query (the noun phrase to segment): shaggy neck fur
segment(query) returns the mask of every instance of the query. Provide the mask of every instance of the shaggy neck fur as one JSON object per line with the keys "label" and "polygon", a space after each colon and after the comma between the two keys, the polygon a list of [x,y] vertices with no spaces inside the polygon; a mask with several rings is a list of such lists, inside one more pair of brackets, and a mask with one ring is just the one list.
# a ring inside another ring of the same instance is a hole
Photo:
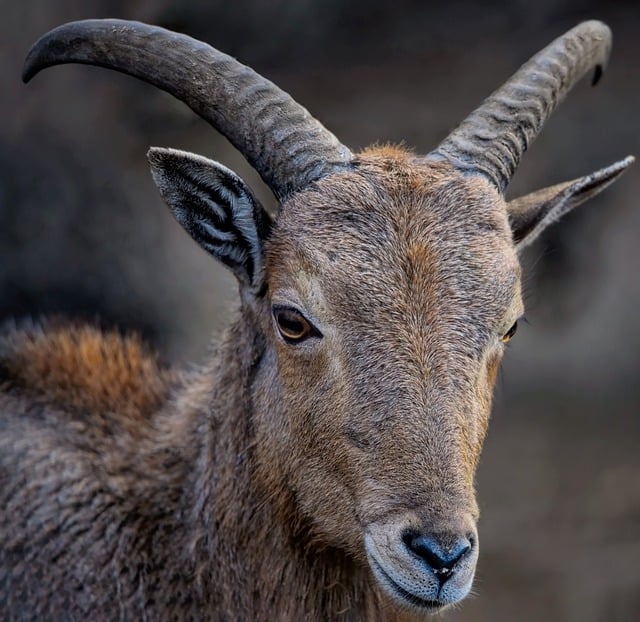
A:
{"label": "shaggy neck fur", "polygon": [[[383,617],[377,592],[371,585],[367,570],[353,562],[342,552],[313,542],[304,518],[298,515],[293,495],[278,464],[265,463],[258,449],[259,419],[263,417],[283,416],[284,413],[260,412],[260,405],[251,402],[263,398],[267,387],[251,386],[262,365],[274,363],[266,360],[263,342],[243,317],[231,329],[219,349],[214,367],[189,387],[179,399],[193,402],[190,438],[200,447],[197,465],[184,505],[191,509],[188,549],[198,593],[226,619],[284,620],[375,620]],[[211,374],[220,380],[208,397],[199,383],[206,383]],[[246,344],[244,353],[238,350],[238,344]],[[238,391],[239,383],[247,385]]]}
{"label": "shaggy neck fur", "polygon": [[[0,596],[10,617],[24,618],[26,602],[34,618],[100,618],[107,610],[120,620],[190,619],[197,620],[399,620],[404,618],[382,601],[365,565],[314,537],[312,527],[299,512],[279,457],[262,450],[285,417],[273,378],[277,362],[270,357],[249,313],[245,311],[227,333],[206,367],[184,378],[163,369],[139,341],[82,327],[22,327],[0,338],[0,445],[2,485],[0,499],[7,519],[0,528],[0,567],[12,570],[0,579]],[[19,473],[36,472],[47,494],[34,495]],[[63,383],[73,383],[73,403],[64,402]],[[130,404],[165,403],[153,413]],[[38,590],[34,589],[33,576],[39,577]]]}

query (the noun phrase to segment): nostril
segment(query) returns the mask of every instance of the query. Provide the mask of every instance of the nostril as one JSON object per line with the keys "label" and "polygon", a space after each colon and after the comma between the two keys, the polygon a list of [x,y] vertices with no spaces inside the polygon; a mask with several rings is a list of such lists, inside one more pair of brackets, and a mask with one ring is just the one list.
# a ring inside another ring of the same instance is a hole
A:
{"label": "nostril", "polygon": [[453,572],[459,561],[473,548],[473,538],[453,536],[447,534],[437,535],[421,535],[414,532],[406,532],[403,537],[404,544],[411,552],[425,561],[442,581],[447,579]]}

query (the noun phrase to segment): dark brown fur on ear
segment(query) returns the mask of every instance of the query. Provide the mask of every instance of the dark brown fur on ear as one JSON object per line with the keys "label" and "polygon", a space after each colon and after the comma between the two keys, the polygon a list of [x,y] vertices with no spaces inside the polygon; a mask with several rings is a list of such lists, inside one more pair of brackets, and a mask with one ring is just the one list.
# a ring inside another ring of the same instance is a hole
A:
{"label": "dark brown fur on ear", "polygon": [[0,380],[3,384],[39,397],[59,407],[94,412],[117,412],[136,417],[146,417],[158,409],[165,398],[173,379],[172,372],[160,364],[156,356],[150,352],[138,335],[123,336],[114,331],[104,331],[91,326],[54,322],[43,324],[27,324],[13,328],[0,337]]}

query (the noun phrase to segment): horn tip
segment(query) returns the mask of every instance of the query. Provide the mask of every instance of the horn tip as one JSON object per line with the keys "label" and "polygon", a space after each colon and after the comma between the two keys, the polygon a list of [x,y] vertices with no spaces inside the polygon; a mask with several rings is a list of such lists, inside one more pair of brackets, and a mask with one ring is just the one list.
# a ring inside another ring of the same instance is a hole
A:
{"label": "horn tip", "polygon": [[591,84],[593,86],[597,85],[602,77],[604,73],[604,69],[602,65],[596,65],[594,73]]}
{"label": "horn tip", "polygon": [[25,60],[23,67],[21,76],[22,82],[26,84],[39,72],[42,67],[34,60],[32,52],[33,52],[33,47]]}
{"label": "horn tip", "polygon": [[23,83],[28,83],[42,68],[42,42],[44,37],[42,37],[32,45],[25,59],[21,76]]}
{"label": "horn tip", "polygon": [[82,58],[66,58],[80,40],[87,38],[87,34],[95,30],[102,30],[124,26],[131,22],[115,19],[88,19],[69,22],[56,27],[42,35],[31,47],[25,59],[22,74],[22,82],[27,83],[42,70],[55,65],[70,62],[84,62]]}
{"label": "horn tip", "polygon": [[51,55],[52,47],[56,44],[55,35],[62,30],[63,27],[58,27],[46,33],[37,40],[30,48],[25,59],[22,72],[22,81],[26,84],[43,69],[55,64],[51,59]]}

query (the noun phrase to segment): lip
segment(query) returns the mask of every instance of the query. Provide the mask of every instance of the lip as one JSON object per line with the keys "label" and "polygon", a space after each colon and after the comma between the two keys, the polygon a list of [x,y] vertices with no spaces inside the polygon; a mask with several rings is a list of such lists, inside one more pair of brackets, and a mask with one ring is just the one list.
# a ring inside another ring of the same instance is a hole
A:
{"label": "lip", "polygon": [[396,583],[388,573],[384,569],[380,563],[371,555],[370,558],[377,572],[383,580],[387,587],[404,602],[416,608],[431,612],[435,612],[445,607],[447,604],[437,600],[430,600],[424,599],[408,591]]}

